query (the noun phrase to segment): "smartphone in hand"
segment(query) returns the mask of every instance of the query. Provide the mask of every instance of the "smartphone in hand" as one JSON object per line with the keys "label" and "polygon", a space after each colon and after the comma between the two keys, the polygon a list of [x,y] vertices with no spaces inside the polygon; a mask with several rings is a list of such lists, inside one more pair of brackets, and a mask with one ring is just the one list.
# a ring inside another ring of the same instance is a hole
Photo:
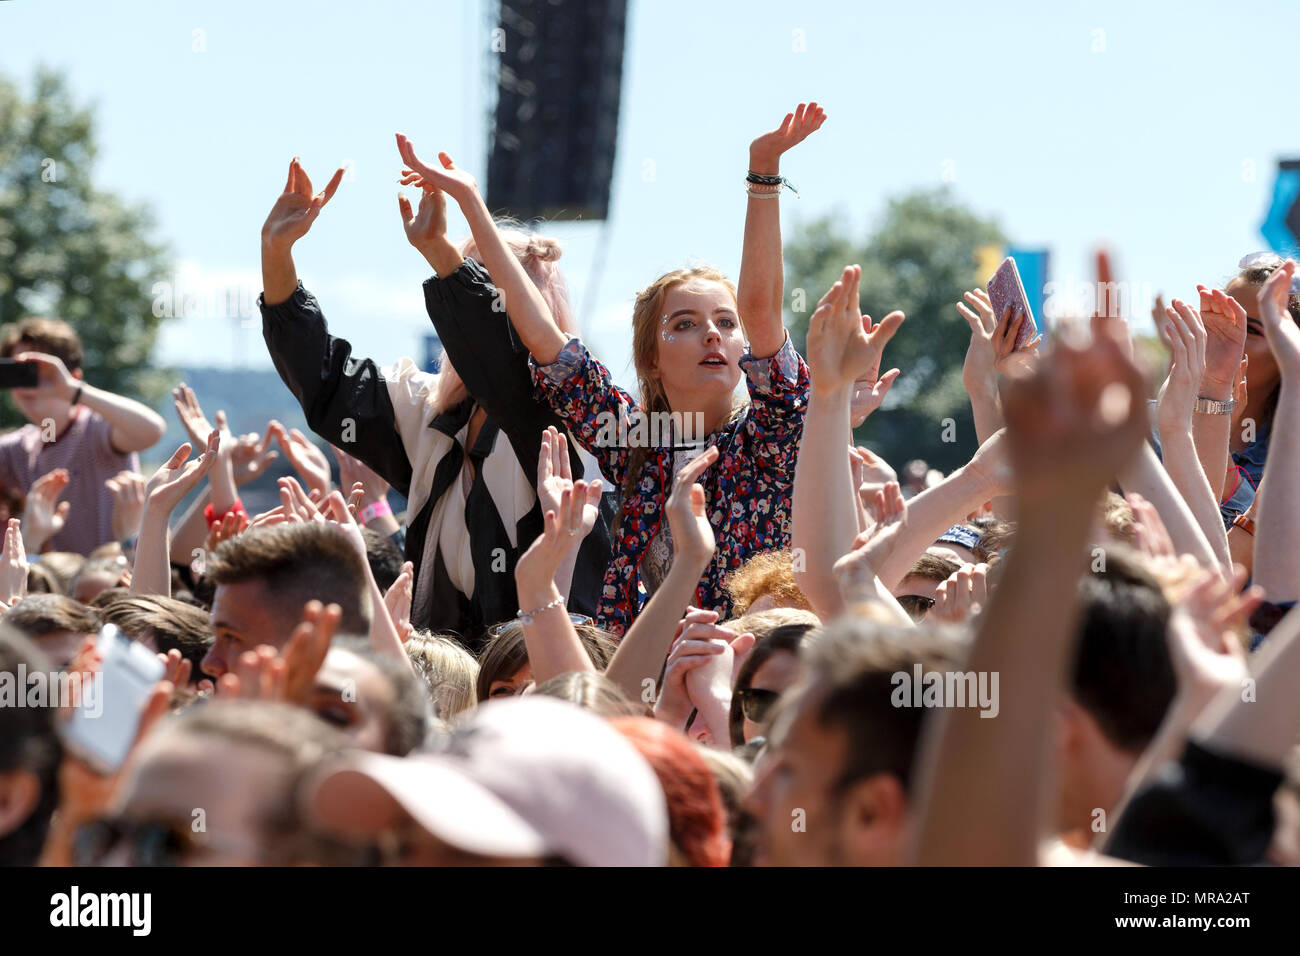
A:
{"label": "smartphone in hand", "polygon": [[1019,350],[1037,334],[1038,329],[1013,257],[1006,257],[987,284],[987,289],[995,319],[1000,320],[1008,305],[1012,306],[1011,321],[1014,323],[1017,311],[1023,313],[1027,319],[1022,324],[1016,338],[1015,349]]}
{"label": "smartphone in hand", "polygon": [[39,364],[31,361],[20,361],[10,358],[0,358],[0,389],[29,388],[35,388],[39,386]]}
{"label": "smartphone in hand", "polygon": [[135,740],[144,708],[157,682],[163,678],[166,666],[144,645],[125,637],[113,624],[107,624],[100,631],[96,647],[102,659],[102,666],[92,679],[82,683],[80,703],[63,729],[63,740],[68,749],[102,774],[112,774],[121,767]]}

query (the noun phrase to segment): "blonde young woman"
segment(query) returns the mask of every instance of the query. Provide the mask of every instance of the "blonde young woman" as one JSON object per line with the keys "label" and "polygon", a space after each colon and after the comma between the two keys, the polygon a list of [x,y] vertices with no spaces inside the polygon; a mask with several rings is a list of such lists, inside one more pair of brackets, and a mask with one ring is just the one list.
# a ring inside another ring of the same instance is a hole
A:
{"label": "blonde young woman", "polygon": [[[461,206],[487,268],[504,294],[516,333],[532,355],[534,385],[620,492],[613,560],[605,574],[597,614],[598,624],[621,636],[641,607],[642,593],[653,594],[671,565],[672,543],[662,512],[678,470],[699,451],[672,447],[682,437],[675,432],[656,445],[635,436],[654,435],[655,428],[635,428],[637,418],[648,413],[672,413],[676,423],[702,421],[705,444],[718,447],[718,460],[703,478],[708,516],[718,547],[695,592],[697,605],[725,612],[729,604],[724,579],[754,553],[788,546],[792,481],[809,389],[808,370],[782,326],[783,275],[778,202],[780,156],[823,125],[825,114],[814,102],[787,115],[781,126],[751,143],[747,191],[749,195],[739,290],[716,270],[702,267],[675,271],[660,277],[638,295],[633,314],[633,355],[641,401],[615,386],[609,372],[577,339],[564,331],[501,238],[473,179],[442,152],[437,165],[422,164],[408,139],[397,136],[403,159],[422,184],[444,192]],[[737,409],[733,394],[744,377],[750,401]]]}
{"label": "blonde young woman", "polygon": [[[301,406],[313,431],[366,465],[408,499],[405,557],[415,566],[411,622],[417,628],[455,632],[472,647],[479,643],[489,626],[514,617],[518,609],[513,570],[518,556],[544,528],[536,478],[542,432],[564,424],[545,402],[532,395],[527,353],[511,349],[507,315],[493,308],[496,293],[481,265],[447,242],[438,199],[427,193],[416,215],[404,198],[400,206],[408,238],[437,273],[424,284],[426,304],[457,367],[445,359],[438,375],[424,372],[408,357],[386,366],[353,355],[351,344],[330,334],[318,301],[299,282],[291,249],[307,232],[340,183],[343,169],[316,195],[307,174],[295,158],[285,187],[262,229],[263,333],[276,369]],[[516,232],[500,243],[533,292],[564,327],[570,327],[567,293],[556,263],[559,247],[548,241]],[[607,530],[587,536],[574,562],[556,576],[572,575],[572,608],[592,615],[610,550]],[[598,523],[599,483],[584,514],[587,530]],[[575,460],[573,473],[595,478],[595,467]]]}

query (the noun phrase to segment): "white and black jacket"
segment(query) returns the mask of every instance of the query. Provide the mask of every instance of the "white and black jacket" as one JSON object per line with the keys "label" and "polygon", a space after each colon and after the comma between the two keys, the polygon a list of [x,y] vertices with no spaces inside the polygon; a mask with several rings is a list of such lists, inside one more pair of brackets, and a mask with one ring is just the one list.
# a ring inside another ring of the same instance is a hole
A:
{"label": "white and black jacket", "polygon": [[[565,427],[553,410],[533,393],[526,352],[503,311],[493,311],[494,290],[484,267],[468,259],[453,274],[424,282],[426,305],[437,332],[472,399],[450,409],[435,408],[437,376],[422,371],[407,357],[382,368],[369,359],[353,357],[350,343],[330,335],[317,300],[300,284],[288,301],[269,307],[260,299],[264,337],[279,375],[300,404],[313,432],[361,460],[408,499],[405,554],[415,567],[417,600],[412,609],[413,626],[457,633],[471,648],[478,644],[486,627],[515,616],[518,608],[513,572],[518,557],[542,531],[543,521],[534,485],[542,433],[547,426]],[[581,545],[569,597],[569,610],[592,615],[611,552],[608,528],[613,496],[607,494],[601,520]],[[475,401],[488,415],[472,448],[462,447]],[[596,477],[594,462],[584,460],[570,443],[573,473]],[[475,465],[472,484],[463,496],[459,485],[466,452]]]}

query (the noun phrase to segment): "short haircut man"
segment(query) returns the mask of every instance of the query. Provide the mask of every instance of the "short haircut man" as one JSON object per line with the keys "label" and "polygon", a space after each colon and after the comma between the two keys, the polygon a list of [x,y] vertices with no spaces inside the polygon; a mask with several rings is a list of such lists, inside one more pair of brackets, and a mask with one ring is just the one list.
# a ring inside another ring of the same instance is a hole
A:
{"label": "short haircut man", "polygon": [[264,644],[280,649],[300,620],[304,604],[312,600],[338,604],[342,609],[341,633],[368,634],[371,621],[370,600],[364,562],[350,540],[337,527],[319,522],[285,523],[249,531],[223,543],[209,559],[204,575],[216,584],[211,614],[216,640],[203,662],[203,671],[215,679],[228,671],[236,656]]}
{"label": "short haircut man", "polygon": [[1170,607],[1158,583],[1143,567],[1140,558],[1120,547],[1107,547],[1105,570],[1084,577],[1080,585],[1082,610],[1079,637],[1069,692],[1061,711],[1062,727],[1059,763],[1062,776],[1058,824],[1062,832],[1085,829],[1087,840],[1093,827],[1100,829],[1105,818],[1095,811],[1110,812],[1122,797],[1130,773],[1155,735],[1175,695],[1176,682],[1167,642]]}
{"label": "short haircut man", "polygon": [[924,707],[896,704],[897,674],[913,679],[919,666],[923,675],[961,671],[969,647],[963,631],[928,625],[915,629],[879,624],[860,617],[844,617],[809,637],[803,653],[804,677],[783,701],[772,727],[768,751],[761,759],[747,810],[756,818],[760,834],[756,862],[778,865],[893,865],[899,861],[910,796],[910,780],[923,722],[931,713]]}

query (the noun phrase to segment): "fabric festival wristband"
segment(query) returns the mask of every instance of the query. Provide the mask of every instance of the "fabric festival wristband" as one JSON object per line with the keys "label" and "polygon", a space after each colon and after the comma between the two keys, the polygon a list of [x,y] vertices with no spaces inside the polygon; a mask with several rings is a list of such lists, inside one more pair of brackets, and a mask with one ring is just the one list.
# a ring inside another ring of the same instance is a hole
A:
{"label": "fabric festival wristband", "polygon": [[376,518],[393,514],[391,507],[386,500],[381,499],[361,509],[358,513],[358,518],[363,525],[368,524]]}

